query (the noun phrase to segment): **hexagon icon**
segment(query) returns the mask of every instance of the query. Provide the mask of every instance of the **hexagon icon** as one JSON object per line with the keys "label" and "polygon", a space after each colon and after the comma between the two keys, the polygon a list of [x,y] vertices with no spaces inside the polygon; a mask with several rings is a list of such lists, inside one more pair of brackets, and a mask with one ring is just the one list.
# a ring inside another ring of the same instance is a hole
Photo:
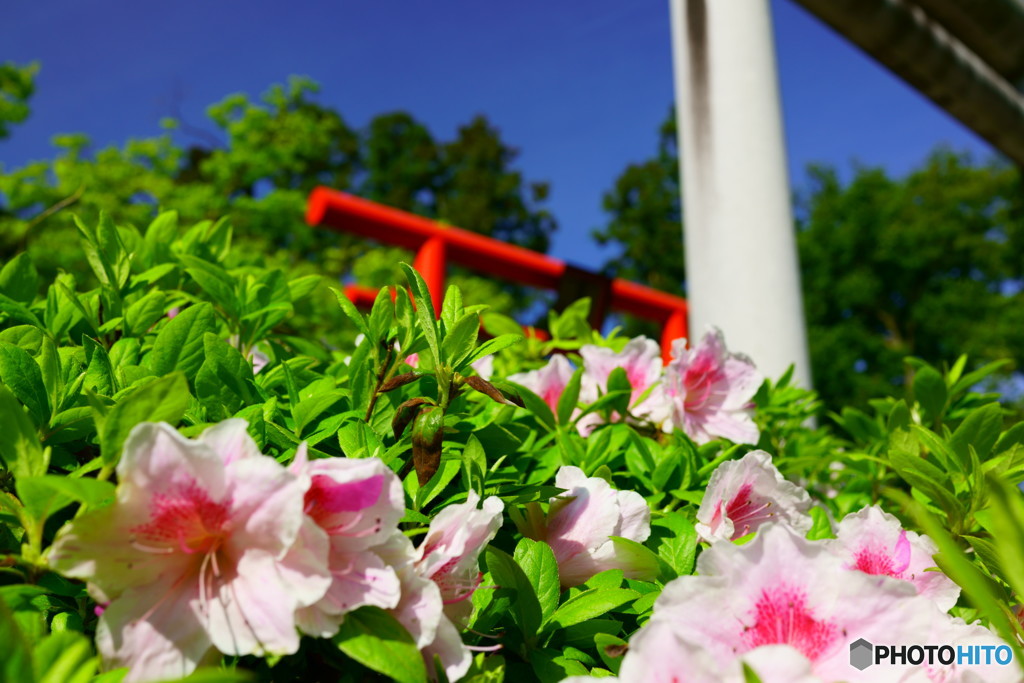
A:
{"label": "hexagon icon", "polygon": [[873,664],[873,644],[862,638],[850,644],[850,664],[861,672]]}

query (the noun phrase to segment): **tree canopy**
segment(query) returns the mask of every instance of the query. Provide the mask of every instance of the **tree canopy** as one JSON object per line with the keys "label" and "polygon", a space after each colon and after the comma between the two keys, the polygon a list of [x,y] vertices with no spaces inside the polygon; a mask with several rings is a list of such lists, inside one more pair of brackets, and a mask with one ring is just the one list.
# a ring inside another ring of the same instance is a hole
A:
{"label": "tree canopy", "polygon": [[[317,102],[318,84],[295,76],[285,85],[274,85],[258,100],[243,94],[230,95],[207,109],[209,121],[200,125],[171,118],[163,120],[164,133],[95,151],[84,134],[56,136],[56,157],[14,169],[0,169],[0,262],[24,246],[39,270],[49,275],[62,263],[75,262],[79,248],[71,215],[94,222],[102,210],[116,223],[145,226],[161,207],[174,208],[184,224],[230,215],[236,244],[231,256],[243,263],[259,254],[282,266],[340,276],[351,274],[368,285],[381,286],[399,278],[398,261],[412,259],[408,253],[393,249],[370,249],[364,240],[307,227],[303,220],[307,195],[314,186],[321,184],[545,252],[556,223],[544,206],[548,193],[547,183],[527,181],[514,165],[518,152],[502,140],[499,130],[481,115],[459,128],[452,140],[435,140],[428,128],[403,111],[376,115],[362,131],[351,126],[338,111]],[[16,122],[27,116],[35,68],[8,64],[0,72],[0,138],[8,131],[3,122]],[[485,301],[507,311],[524,301],[497,283],[456,272],[452,279],[464,286],[469,301]],[[195,141],[187,147],[178,142],[182,137]]]}
{"label": "tree canopy", "polygon": [[[858,167],[845,183],[835,169],[821,165],[809,169],[809,182],[796,199],[797,233],[814,384],[829,405],[864,401],[905,381],[904,357],[917,356],[933,363],[951,362],[964,352],[977,362],[1024,355],[1024,195],[1018,170],[1000,162],[977,164],[969,157],[940,149],[904,178],[894,178],[881,169]],[[606,271],[676,293],[685,291],[685,273],[679,244],[681,211],[673,114],[660,129],[657,154],[650,160],[627,167],[603,199],[609,223],[594,235],[602,242],[619,244],[623,253],[606,263]]]}

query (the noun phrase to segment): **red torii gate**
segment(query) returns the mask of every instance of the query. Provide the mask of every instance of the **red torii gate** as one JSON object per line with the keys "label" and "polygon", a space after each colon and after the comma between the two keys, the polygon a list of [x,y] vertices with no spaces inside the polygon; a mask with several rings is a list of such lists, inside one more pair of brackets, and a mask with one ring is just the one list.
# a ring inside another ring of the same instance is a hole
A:
{"label": "red torii gate", "polygon": [[[621,311],[660,323],[663,328],[661,343],[663,358],[666,364],[670,358],[672,341],[688,336],[686,299],[626,280],[609,278],[577,268],[557,259],[458,228],[446,226],[422,217],[323,187],[316,187],[309,196],[306,217],[307,224],[351,233],[415,251],[414,267],[421,273],[428,287],[435,310],[440,311],[444,292],[446,267],[449,260],[487,275],[521,284],[565,293],[570,292],[591,296],[594,302],[593,324],[599,327],[607,310]],[[376,290],[349,284],[344,293],[358,306],[370,306],[376,298]]]}

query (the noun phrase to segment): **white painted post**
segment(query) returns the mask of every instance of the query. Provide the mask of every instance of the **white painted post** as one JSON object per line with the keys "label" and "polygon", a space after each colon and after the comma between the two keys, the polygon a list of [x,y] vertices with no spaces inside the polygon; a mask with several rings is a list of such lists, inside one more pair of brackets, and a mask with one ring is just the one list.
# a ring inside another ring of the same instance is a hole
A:
{"label": "white painted post", "polygon": [[778,378],[790,364],[796,363],[795,380],[804,387],[811,387],[809,362],[777,80],[769,0],[670,0],[684,213],[687,280],[691,336],[696,340],[710,323],[723,329],[729,349],[748,354],[768,377]]}

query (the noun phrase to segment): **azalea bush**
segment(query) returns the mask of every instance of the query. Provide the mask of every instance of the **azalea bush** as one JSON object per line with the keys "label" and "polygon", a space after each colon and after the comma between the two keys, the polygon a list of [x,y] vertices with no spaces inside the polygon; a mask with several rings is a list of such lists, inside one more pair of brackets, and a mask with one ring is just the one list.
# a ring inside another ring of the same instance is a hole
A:
{"label": "azalea bush", "polygon": [[[296,307],[326,283],[257,265],[230,267],[231,227],[225,222],[178,226],[174,214],[161,214],[145,231],[107,221],[78,225],[93,290],[77,262],[46,284],[23,253],[0,270],[0,681],[321,680],[558,681],[574,677],[617,677],[624,681],[1020,680],[1024,562],[1024,424],[1006,424],[997,396],[975,390],[998,365],[969,370],[966,357],[942,369],[908,358],[912,381],[905,396],[877,398],[868,412],[850,408],[824,415],[815,395],[783,378],[766,378],[716,330],[675,343],[667,366],[655,342],[590,330],[585,300],[549,317],[550,341],[524,336],[517,322],[479,306],[465,306],[458,288],[450,288],[436,312],[422,278],[411,268],[364,313],[337,294],[352,345],[336,349],[292,326]],[[880,649],[909,648],[901,658],[858,666],[853,654],[861,639]]]}

